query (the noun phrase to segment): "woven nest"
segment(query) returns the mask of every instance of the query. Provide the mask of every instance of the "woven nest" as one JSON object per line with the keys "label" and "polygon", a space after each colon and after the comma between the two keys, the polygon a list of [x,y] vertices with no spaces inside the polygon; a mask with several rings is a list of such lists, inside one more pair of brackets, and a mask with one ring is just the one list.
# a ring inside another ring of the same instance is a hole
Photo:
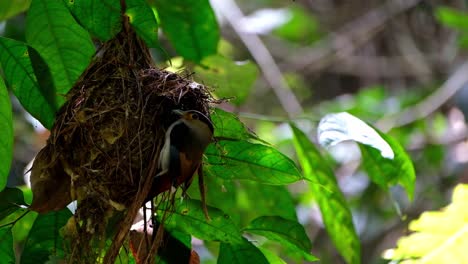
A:
{"label": "woven nest", "polygon": [[[192,81],[188,77],[155,68],[152,64],[148,48],[124,22],[124,30],[113,39],[103,44],[90,65],[66,96],[67,100],[58,113],[47,144],[37,156],[33,166],[31,179],[34,199],[31,209],[41,212],[63,209],[72,200],[78,200],[78,208],[74,220],[78,245],[71,245],[73,258],[69,262],[86,262],[77,258],[77,249],[80,255],[91,248],[90,242],[94,236],[104,236],[108,220],[115,212],[130,207],[137,199],[137,195],[142,188],[142,182],[158,173],[157,162],[159,153],[162,147],[166,130],[178,117],[171,112],[175,109],[187,110],[192,109],[197,110],[209,116],[210,94],[204,86]],[[169,189],[173,180],[169,179],[157,178],[156,187],[150,195],[155,195]],[[175,182],[181,183],[186,179],[180,179]]]}

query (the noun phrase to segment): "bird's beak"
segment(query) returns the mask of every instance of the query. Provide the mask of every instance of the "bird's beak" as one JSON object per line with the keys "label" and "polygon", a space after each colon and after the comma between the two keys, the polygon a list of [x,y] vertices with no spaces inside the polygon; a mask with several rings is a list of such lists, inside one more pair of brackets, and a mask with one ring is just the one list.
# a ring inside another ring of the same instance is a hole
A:
{"label": "bird's beak", "polygon": [[182,116],[186,113],[185,112],[179,109],[174,109],[176,110],[172,110],[172,112],[178,115]]}

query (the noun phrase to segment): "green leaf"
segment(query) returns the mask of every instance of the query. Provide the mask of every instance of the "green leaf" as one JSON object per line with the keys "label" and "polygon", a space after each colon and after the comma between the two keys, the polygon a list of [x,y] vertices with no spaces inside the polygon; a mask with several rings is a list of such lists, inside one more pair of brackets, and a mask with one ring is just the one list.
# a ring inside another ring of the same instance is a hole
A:
{"label": "green leaf", "polygon": [[120,31],[121,27],[120,0],[103,0],[97,1],[91,0],[63,0],[63,1],[80,24],[92,34],[102,41],[106,41],[110,39]]}
{"label": "green leaf", "polygon": [[2,261],[2,263],[8,264],[12,264],[16,263],[14,250],[13,245],[13,234],[12,236],[11,228],[7,227],[2,227],[4,228],[0,228],[0,258]]}
{"label": "green leaf", "polygon": [[235,62],[219,55],[215,55],[204,58],[199,65],[194,68],[196,74],[194,76],[198,82],[203,83],[211,87],[215,88],[215,94],[220,98],[230,98],[235,97],[229,101],[238,106],[245,102],[251,90],[251,89],[259,74],[258,66],[249,61],[239,62]]}
{"label": "green leaf", "polygon": [[127,5],[126,14],[129,16],[130,22],[133,27],[139,36],[145,41],[148,46],[153,48],[158,47],[158,23],[155,16],[154,12],[145,0],[126,0]]}
{"label": "green leaf", "polygon": [[415,182],[415,173],[411,160],[397,141],[365,123],[361,120],[345,112],[329,114],[322,118],[318,127],[318,135],[320,144],[327,146],[334,145],[344,141],[352,140],[358,142],[361,150],[363,165],[369,176],[372,180],[382,187],[386,189],[391,185],[399,183],[406,189],[408,195],[412,200]]}
{"label": "green leaf", "polygon": [[333,242],[340,253],[348,263],[360,263],[360,243],[353,224],[350,210],[341,191],[338,186],[336,179],[332,170],[328,165],[327,160],[322,157],[317,149],[310,141],[304,133],[292,124],[290,124],[294,135],[293,141],[298,157],[300,163],[303,169],[304,177],[310,181],[310,186],[320,208],[325,226]]}
{"label": "green leaf", "polygon": [[259,247],[260,250],[263,254],[267,260],[269,264],[286,264],[286,262],[277,255],[278,254],[262,247]]}
{"label": "green leaf", "polygon": [[443,24],[449,27],[460,30],[464,31],[468,31],[468,14],[467,12],[448,7],[439,7],[436,11],[436,18]]}
{"label": "green leaf", "polygon": [[164,0],[160,1],[155,1],[162,29],[178,53],[185,58],[196,62],[200,62],[205,57],[216,53],[218,43],[220,36],[219,30],[214,13],[208,0]]}
{"label": "green leaf", "polygon": [[213,113],[210,116],[213,124],[215,128],[214,135],[215,139],[217,137],[235,139],[240,140],[257,139],[256,135],[255,135],[241,122],[237,116],[231,113],[218,108],[215,108]]}
{"label": "green leaf", "polygon": [[8,178],[11,164],[13,156],[13,143],[14,139],[13,132],[13,123],[12,110],[9,95],[4,82],[0,76],[0,131],[2,131],[0,138],[0,156],[2,160],[0,163],[0,191],[4,189],[6,185]]}
{"label": "green leaf", "polygon": [[74,19],[62,1],[33,0],[27,15],[26,37],[27,41],[35,50],[37,50],[49,67],[56,89],[58,106],[64,102],[64,95],[68,92],[88,65],[95,51],[95,49],[88,32],[81,27]]}
{"label": "green leaf", "polygon": [[66,223],[72,215],[68,208],[61,210],[61,211],[38,215],[28,235],[21,258],[21,264],[27,264],[44,263],[48,261],[51,256],[60,258],[64,256],[63,246],[64,248],[64,239],[60,236],[59,231]]}
{"label": "green leaf", "polygon": [[260,235],[275,241],[280,242],[280,244],[302,252],[307,261],[313,261],[318,259],[310,254],[312,246],[311,242],[308,237],[303,226],[297,222],[293,221],[277,216],[261,216],[261,217],[254,219],[248,226],[243,229],[244,231]]}
{"label": "green leaf", "polygon": [[259,264],[263,263],[267,264],[269,263],[261,251],[250,242],[243,238],[242,243],[236,244],[221,243],[220,246],[219,254],[217,262],[219,264],[229,263],[230,264],[235,264],[254,263]]}
{"label": "green leaf", "polygon": [[54,93],[53,88],[48,91],[40,88],[31,63],[30,53],[31,47],[29,47],[24,43],[9,39],[0,37],[0,61],[7,84],[23,106],[28,112],[42,123],[46,127],[50,129],[54,121],[56,108],[55,99],[55,93],[53,99],[48,96],[51,92]]}
{"label": "green leaf", "polygon": [[[170,215],[164,223],[166,228],[170,230],[175,229],[203,240],[214,241],[219,241],[229,243],[242,243],[242,237],[240,231],[227,214],[216,208],[208,207],[208,210],[211,220],[207,220],[203,212],[201,203],[200,201],[191,199],[178,202],[175,208],[166,209]],[[158,209],[161,213],[158,214],[160,218],[164,213],[163,209]]]}
{"label": "green leaf", "polygon": [[394,152],[390,146],[379,134],[375,129],[356,117],[346,112],[341,112],[339,113],[328,114],[321,119],[317,129],[318,131],[318,138],[321,145],[326,147],[333,146],[344,141],[355,141],[362,144],[370,146],[380,151],[380,155],[388,159],[394,159]]}
{"label": "green leaf", "polygon": [[272,147],[259,144],[252,143],[245,141],[229,141],[223,140],[209,146],[205,153],[208,158],[206,168],[212,174],[227,179],[246,179],[260,182],[266,184],[279,185],[283,185],[292,183],[302,179],[302,177],[293,161],[283,154]]}
{"label": "green leaf", "polygon": [[386,189],[389,185],[400,184],[404,187],[410,200],[413,199],[416,177],[414,167],[410,158],[408,155],[397,141],[389,136],[378,131],[380,135],[391,147],[395,154],[394,159],[387,159],[382,157],[377,150],[366,145],[360,144],[359,145],[362,155],[362,164],[371,179],[380,186]]}
{"label": "green leaf", "polygon": [[287,11],[291,18],[283,25],[273,30],[274,34],[280,37],[288,40],[292,42],[297,42],[305,44],[310,44],[319,39],[320,35],[319,31],[320,25],[318,21],[308,10],[304,8],[299,5],[291,5]]}
{"label": "green leaf", "polygon": [[395,249],[387,250],[384,254],[384,258],[396,260],[400,263],[468,263],[468,255],[466,251],[468,247],[468,208],[465,203],[468,199],[468,185],[464,184],[459,184],[454,190],[451,204],[439,211],[429,211],[422,214],[419,219],[410,222],[409,229],[415,233],[400,238]]}
{"label": "green leaf", "polygon": [[[231,216],[233,221],[239,226],[245,226],[253,219],[263,215],[277,215],[290,220],[297,220],[294,201],[290,193],[285,186],[267,185],[256,182],[243,180],[227,180],[212,174],[205,169],[204,180],[207,192],[207,204],[220,209],[224,212]],[[188,192],[191,198],[198,199],[200,196],[197,184],[192,184]]]}
{"label": "green leaf", "polygon": [[27,10],[29,6],[31,1],[29,0],[10,0],[6,1],[0,1],[0,21],[5,20],[17,15],[22,12]]}
{"label": "green leaf", "polygon": [[1,193],[0,191],[0,221],[2,220],[13,213],[17,210],[21,208],[20,205],[27,205],[24,201],[24,199],[22,191],[16,188],[10,188],[6,187]]}

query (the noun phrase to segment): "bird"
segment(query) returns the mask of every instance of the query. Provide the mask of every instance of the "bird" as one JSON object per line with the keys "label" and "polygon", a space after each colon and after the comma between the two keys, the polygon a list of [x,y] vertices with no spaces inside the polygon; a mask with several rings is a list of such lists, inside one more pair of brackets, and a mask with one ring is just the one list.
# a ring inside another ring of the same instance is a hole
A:
{"label": "bird", "polygon": [[165,134],[164,143],[159,155],[158,163],[159,169],[159,173],[155,176],[149,198],[151,198],[165,190],[183,184],[184,192],[189,186],[195,173],[201,165],[203,154],[208,145],[213,141],[214,127],[212,123],[208,117],[202,113],[196,110],[189,110],[185,111],[177,109],[172,112],[180,117],[170,125]]}

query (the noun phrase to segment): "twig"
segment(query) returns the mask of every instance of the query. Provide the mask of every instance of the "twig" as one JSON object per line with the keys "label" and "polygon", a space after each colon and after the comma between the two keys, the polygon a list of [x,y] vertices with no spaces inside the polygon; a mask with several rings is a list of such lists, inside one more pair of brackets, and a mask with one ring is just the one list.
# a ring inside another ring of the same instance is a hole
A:
{"label": "twig", "polygon": [[239,22],[244,18],[244,15],[234,0],[215,0],[210,3],[224,16],[251,54],[259,66],[266,80],[274,92],[284,110],[287,112],[289,117],[293,117],[303,112],[302,107],[296,97],[291,91],[286,82],[280,70],[269,51],[259,37],[255,34],[242,32]]}
{"label": "twig", "polygon": [[292,65],[293,70],[301,70],[306,69],[309,71],[318,71],[327,67],[334,63],[335,60],[345,57],[349,55],[360,46],[365,43],[381,30],[386,23],[395,16],[413,7],[422,0],[388,0],[386,3],[370,11],[364,15],[347,24],[335,32],[330,34],[322,40],[318,41],[313,48],[307,48],[299,49],[295,55],[289,57],[286,63],[288,65]]}
{"label": "twig", "polygon": [[[362,77],[393,78],[416,77],[425,77],[431,75],[427,72],[423,72],[417,69],[414,69],[408,62],[414,57],[410,55],[409,57],[397,56],[388,57],[382,56],[373,56],[351,55],[344,58],[338,63],[332,65],[329,69],[331,72],[348,74]],[[430,64],[439,64],[441,60],[438,55],[425,54],[424,55]]]}
{"label": "twig", "polygon": [[142,177],[137,194],[135,197],[135,199],[129,207],[123,220],[120,221],[118,230],[115,235],[111,245],[106,254],[104,258],[103,263],[108,264],[113,264],[126,237],[130,230],[130,228],[139,210],[144,202],[150,191],[152,185],[153,179],[152,175],[154,175],[157,168],[157,155],[155,154],[148,171],[144,178]]}
{"label": "twig", "polygon": [[293,118],[288,118],[276,116],[264,115],[246,112],[239,112],[238,115],[243,118],[256,120],[272,122],[277,123],[283,123],[288,122],[292,120],[308,120],[314,122],[319,122],[321,118],[311,116],[310,114],[301,116],[297,116]]}
{"label": "twig", "polygon": [[422,83],[428,83],[430,80],[429,76],[432,74],[432,70],[429,65],[428,61],[415,42],[408,29],[408,25],[400,21],[396,21],[390,24],[396,29],[396,33],[394,36],[396,39],[396,45],[408,65],[414,70],[412,71],[419,73],[415,75]]}
{"label": "twig", "polygon": [[395,127],[400,127],[411,123],[415,121],[426,117],[438,109],[468,82],[468,62],[465,62],[450,76],[442,86],[424,100],[419,103],[404,110],[395,115],[386,117],[378,121],[376,125],[378,128],[385,132]]}

